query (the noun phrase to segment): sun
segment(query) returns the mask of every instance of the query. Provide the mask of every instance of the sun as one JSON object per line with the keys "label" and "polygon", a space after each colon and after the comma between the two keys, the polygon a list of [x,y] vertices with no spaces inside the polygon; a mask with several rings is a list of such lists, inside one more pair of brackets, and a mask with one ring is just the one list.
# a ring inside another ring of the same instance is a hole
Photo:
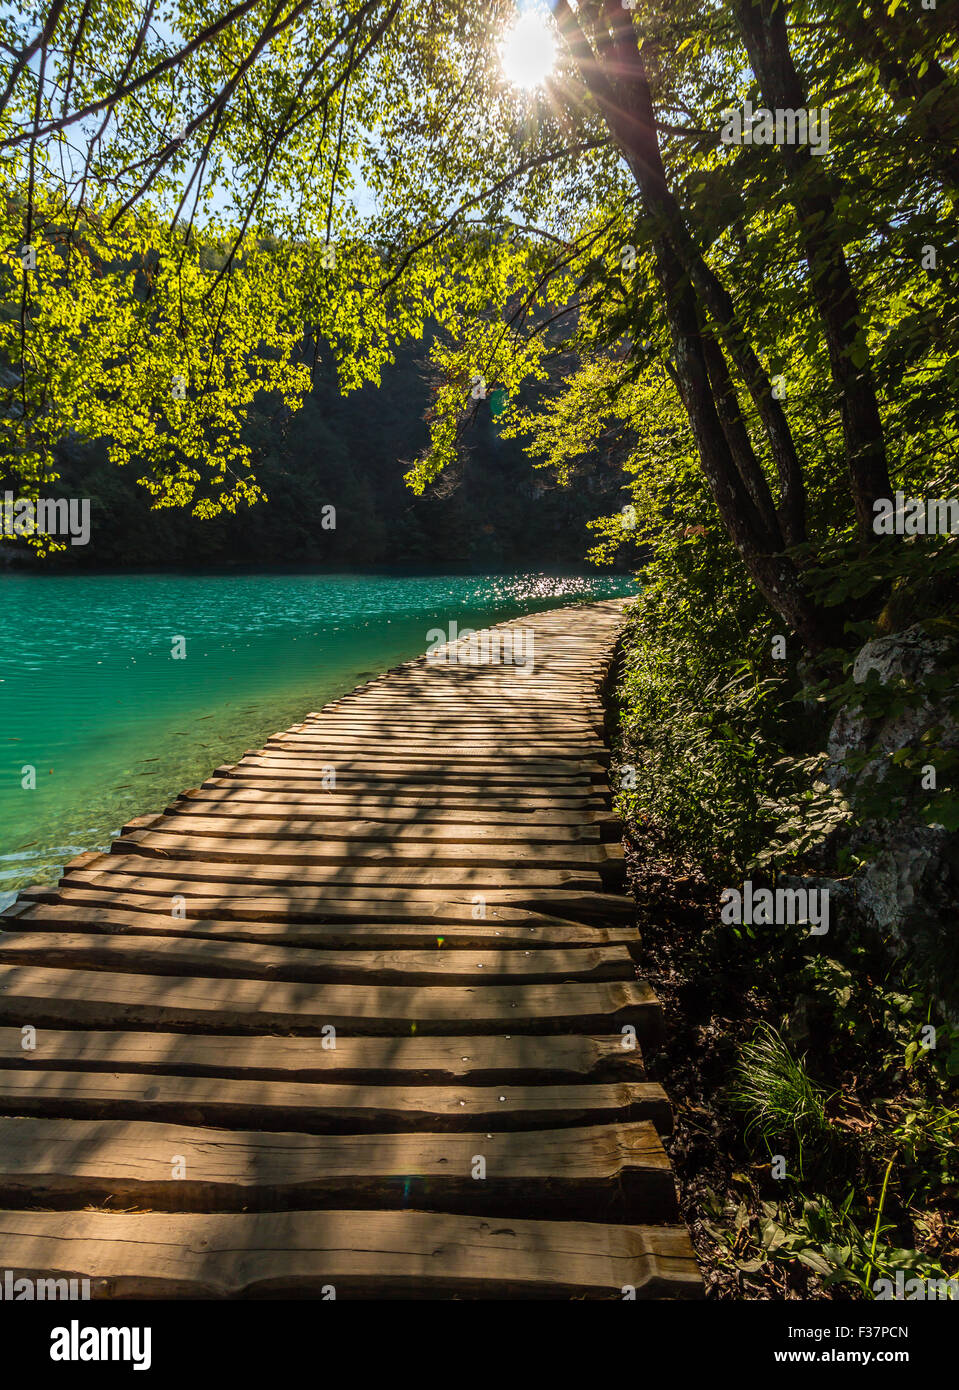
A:
{"label": "sun", "polygon": [[553,71],[556,55],[556,44],[543,11],[531,10],[521,16],[505,40],[501,52],[501,60],[504,74],[511,83],[525,90],[531,90],[541,84]]}

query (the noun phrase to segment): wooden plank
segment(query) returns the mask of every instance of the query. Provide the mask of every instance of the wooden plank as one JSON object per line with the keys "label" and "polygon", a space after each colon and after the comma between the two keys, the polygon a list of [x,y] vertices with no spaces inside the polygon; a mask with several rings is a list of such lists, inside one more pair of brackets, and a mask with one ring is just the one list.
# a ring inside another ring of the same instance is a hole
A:
{"label": "wooden plank", "polygon": [[61,1071],[19,1068],[0,1071],[0,1115],[35,1115],[46,1118],[135,1119],[271,1131],[286,1130],[307,1133],[482,1130],[493,1131],[564,1127],[648,1120],[665,1134],[671,1123],[670,1107],[661,1086],[647,1081],[523,1086],[458,1084],[450,1086],[317,1083],[120,1073]]}
{"label": "wooden plank", "polygon": [[324,752],[331,747],[356,749],[357,754],[384,748],[396,753],[398,747],[424,754],[436,754],[452,760],[464,749],[488,758],[506,753],[511,756],[540,758],[551,762],[576,760],[605,761],[610,751],[599,733],[581,734],[563,722],[549,728],[528,723],[521,727],[516,718],[506,718],[500,723],[469,724],[464,717],[436,718],[430,722],[402,724],[399,715],[385,713],[380,717],[366,721],[325,718],[307,726],[299,726],[272,734],[264,746],[274,750]]}
{"label": "wooden plank", "polygon": [[703,1285],[685,1229],[568,1221],[498,1220],[417,1212],[308,1212],[191,1214],[15,1211],[0,1213],[0,1242],[6,1266],[29,1278],[90,1278],[93,1297],[132,1298],[164,1297],[223,1298],[261,1294],[320,1297],[332,1288],[336,1297],[581,1298],[620,1300],[627,1285],[641,1298],[702,1297]]}
{"label": "wooden plank", "polygon": [[635,968],[628,951],[622,946],[584,948],[571,951],[526,948],[512,951],[443,949],[423,950],[319,950],[216,940],[200,940],[167,935],[152,937],[21,931],[0,934],[0,966],[26,964],[164,975],[357,984],[418,985],[439,981],[451,985],[483,983],[539,983],[562,980],[619,980],[635,978]]}
{"label": "wooden plank", "polygon": [[0,1028],[0,1066],[58,1070],[160,1073],[297,1081],[377,1082],[390,1085],[405,1083],[444,1085],[456,1082],[496,1085],[645,1079],[642,1053],[638,1045],[624,1047],[624,1034],[580,1035],[405,1036],[388,1038],[337,1036],[335,1049],[318,1046],[316,1038],[123,1031],[99,1031],[40,1029],[28,1039],[35,1047],[24,1049],[25,1035],[19,1027]]}
{"label": "wooden plank", "polygon": [[138,830],[114,840],[111,852],[116,855],[160,855],[165,859],[202,859],[209,863],[255,863],[262,866],[275,864],[366,869],[378,866],[402,871],[417,866],[433,871],[441,868],[496,869],[498,878],[504,869],[523,865],[598,872],[604,879],[622,878],[624,854],[621,845],[554,845],[505,843],[486,844],[447,842],[420,844],[389,839],[360,841],[317,837],[307,840],[290,836],[221,834],[183,831],[164,822],[162,829]]}
{"label": "wooden plank", "polygon": [[419,695],[427,688],[436,689],[471,705],[485,694],[491,699],[501,696],[527,702],[528,708],[540,709],[544,705],[554,709],[561,707],[592,711],[591,695],[600,673],[583,673],[573,669],[550,671],[539,676],[517,677],[506,673],[506,667],[471,667],[465,663],[455,662],[445,666],[430,667],[422,676],[396,677],[384,683],[380,689],[389,695]]}
{"label": "wooden plank", "polygon": [[425,867],[289,866],[282,864],[211,862],[170,857],[153,858],[141,853],[102,855],[96,866],[69,872],[70,883],[113,887],[122,891],[160,891],[174,894],[183,891],[184,885],[202,882],[209,892],[236,885],[295,886],[335,889],[339,894],[376,897],[380,893],[392,893],[408,899],[448,898],[456,890],[504,889],[585,890],[602,891],[602,879],[596,870],[519,867]]}
{"label": "wooden plank", "polygon": [[434,741],[429,748],[420,749],[402,744],[397,748],[381,742],[351,745],[332,739],[325,745],[292,746],[285,742],[267,743],[263,748],[247,751],[237,765],[267,765],[294,770],[306,769],[313,775],[320,775],[324,765],[335,765],[338,775],[370,772],[384,775],[422,773],[441,780],[460,775],[498,781],[512,781],[518,774],[546,781],[589,779],[605,776],[606,766],[595,759],[575,754],[569,757],[546,758],[529,750],[486,747],[473,754],[461,753],[458,745],[452,754]]}
{"label": "wooden plank", "polygon": [[[164,833],[248,837],[269,837],[274,839],[373,842],[393,845],[411,842],[443,848],[446,844],[491,845],[505,847],[519,845],[590,845],[599,843],[600,827],[596,825],[523,823],[520,818],[504,824],[471,824],[457,821],[437,822],[403,821],[389,822],[361,819],[333,823],[322,818],[291,814],[285,818],[264,816],[255,804],[247,803],[245,810],[233,806],[229,814],[217,814],[207,807],[207,814],[199,814],[181,802],[163,820],[155,819],[153,828]],[[137,821],[129,821],[120,833],[125,836],[137,827]]]}
{"label": "wooden plank", "polygon": [[384,711],[382,716],[365,723],[355,719],[322,719],[308,726],[273,733],[263,746],[271,751],[326,753],[332,750],[349,751],[352,756],[362,756],[378,750],[393,754],[410,752],[418,756],[433,756],[448,761],[477,757],[488,761],[502,756],[565,763],[579,761],[609,764],[609,748],[599,732],[581,733],[562,722],[545,727],[507,717],[500,723],[468,724],[464,716],[442,717],[427,723],[402,725],[399,716]]}
{"label": "wooden plank", "polygon": [[[425,684],[431,694],[448,692],[452,695],[485,698],[490,681],[501,683],[501,689],[509,686],[511,698],[522,701],[528,692],[549,681],[549,672],[542,670],[524,674],[516,667],[486,666],[453,660],[445,662],[413,661],[390,670],[330,702],[323,708],[340,707],[367,695],[376,695],[389,698],[410,684]],[[578,705],[596,699],[598,684],[593,674],[583,676],[569,672],[561,684],[558,680],[551,688],[553,694],[566,696],[570,703]],[[310,711],[308,717],[315,717],[323,711]]]}
{"label": "wooden plank", "polygon": [[411,812],[426,813],[426,818],[485,818],[491,815],[498,817],[572,818],[574,824],[580,816],[609,817],[609,796],[596,791],[576,796],[531,795],[502,797],[464,789],[450,790],[430,796],[398,790],[394,793],[357,789],[350,791],[340,788],[278,788],[274,785],[259,786],[249,779],[216,778],[182,794],[180,799],[232,803],[254,802],[264,808],[274,805],[312,807],[317,815],[344,811],[349,815],[411,819]]}
{"label": "wooden plank", "polygon": [[427,797],[359,796],[342,792],[319,794],[290,791],[261,792],[242,784],[228,780],[184,791],[166,809],[167,814],[255,815],[268,818],[307,818],[315,822],[341,819],[385,827],[408,825],[411,829],[433,825],[503,826],[529,829],[559,827],[570,829],[621,825],[621,820],[614,812],[585,805],[556,809],[552,799],[499,803],[495,808],[476,804],[460,795],[447,804]]}
{"label": "wooden plank", "polygon": [[509,1030],[511,1034],[564,1032],[587,1033],[619,1031],[624,1025],[634,1025],[641,1040],[654,1039],[660,1026],[660,1006],[646,981],[445,987],[323,985],[237,979],[202,979],[28,966],[5,968],[0,974],[0,1023],[118,1028],[130,1025],[201,1029],[212,1032],[296,1032],[320,1035],[326,1026],[355,1035],[470,1034]]}
{"label": "wooden plank", "polygon": [[467,668],[458,662],[445,667],[437,666],[418,676],[392,678],[379,687],[379,692],[391,696],[398,695],[417,696],[427,689],[475,707],[477,700],[485,696],[492,700],[499,698],[511,699],[532,709],[547,707],[555,711],[566,708],[583,713],[592,713],[595,708],[590,688],[597,679],[597,673],[581,673],[571,669],[544,674],[540,677],[512,678],[500,669]]}
{"label": "wooden plank", "polygon": [[260,846],[265,851],[281,848],[327,856],[332,862],[361,863],[398,859],[433,864],[446,861],[520,863],[531,857],[558,867],[601,867],[622,857],[621,847],[600,842],[597,828],[561,827],[559,839],[536,839],[534,827],[481,827],[477,834],[471,826],[460,827],[464,838],[458,839],[451,826],[427,827],[423,833],[414,822],[389,826],[375,823],[351,822],[363,834],[351,835],[347,827],[303,818],[272,820],[254,815],[210,818],[175,813],[167,816],[145,816],[129,821],[118,839],[136,846],[130,853],[141,854],[144,847],[170,840],[170,850],[209,843],[209,849],[222,848],[223,840]]}
{"label": "wooden plank", "polygon": [[552,669],[545,669],[547,662],[540,663],[540,670],[524,676],[516,667],[451,660],[396,673],[359,689],[358,694],[379,694],[387,698],[412,692],[448,693],[450,697],[473,704],[484,697],[494,698],[498,692],[537,711],[542,701],[554,708],[558,705],[568,706],[573,711],[582,712],[591,708],[602,673],[598,667],[589,668],[557,657],[548,663]]}
{"label": "wooden plank", "polygon": [[[27,1204],[62,1207],[107,1202],[171,1211],[314,1209],[413,1209],[435,1212],[564,1217],[573,1209],[584,1219],[674,1221],[678,1216],[671,1168],[655,1127],[648,1122],[531,1131],[338,1135],[212,1130],[164,1123],[0,1118],[0,1199],[6,1207]],[[475,1177],[479,1157],[486,1167],[482,1179]]]}
{"label": "wooden plank", "polygon": [[593,711],[569,707],[484,704],[450,696],[450,700],[468,707],[455,712],[448,709],[446,702],[429,701],[428,687],[423,690],[424,700],[409,701],[398,693],[392,698],[379,697],[371,690],[365,692],[352,703],[332,705],[310,714],[285,729],[274,730],[274,737],[323,737],[332,731],[353,732],[362,736],[391,734],[395,728],[416,738],[455,726],[464,741],[483,740],[487,735],[528,742],[540,739],[564,746],[570,741],[592,745],[608,751],[603,735],[605,714],[601,709],[599,721]]}
{"label": "wooden plank", "polygon": [[[606,780],[550,781],[517,776],[510,779],[462,776],[431,780],[415,776],[376,776],[368,772],[346,778],[337,773],[336,795],[353,795],[361,797],[388,797],[395,805],[399,797],[424,796],[435,802],[441,799],[446,803],[479,800],[479,804],[500,807],[510,802],[515,791],[538,798],[540,804],[608,807],[611,794]],[[268,791],[286,790],[321,794],[333,791],[323,780],[319,772],[291,775],[265,766],[238,765],[215,769],[213,782],[224,779],[250,787],[260,787]]]}
{"label": "wooden plank", "polygon": [[[465,695],[439,689],[427,683],[418,691],[414,702],[406,690],[390,692],[386,689],[362,688],[334,707],[344,714],[381,715],[388,718],[394,713],[401,715],[413,709],[418,716],[450,718],[468,717],[476,720],[490,719],[504,724],[514,716],[527,722],[543,720],[558,723],[568,718],[582,726],[593,727],[604,720],[605,712],[600,702],[579,700],[574,704],[564,700],[550,702],[537,696],[528,698],[517,698],[504,691]],[[328,710],[309,715],[304,722],[312,725],[325,717]]]}
{"label": "wooden plank", "polygon": [[[306,730],[286,730],[270,736],[263,746],[271,752],[293,755],[324,755],[333,749],[342,749],[355,758],[377,755],[395,759],[400,753],[431,762],[456,763],[461,759],[495,762],[501,758],[516,758],[535,763],[602,762],[610,752],[599,738],[577,738],[572,733],[550,735],[541,729],[517,735],[516,727],[488,728],[475,735],[459,720],[454,720],[444,726],[429,727],[417,734],[416,728],[398,728],[390,721],[387,727],[369,727],[345,726],[321,720]],[[442,734],[452,734],[454,744],[435,744]]]}
{"label": "wooden plank", "polygon": [[387,738],[411,736],[419,740],[454,730],[465,741],[481,741],[489,736],[527,744],[541,739],[565,748],[574,742],[608,752],[602,736],[602,725],[572,713],[538,716],[533,713],[482,714],[475,712],[451,718],[438,711],[432,714],[399,702],[387,712],[369,708],[366,701],[350,710],[331,708],[288,729],[276,731],[272,737],[276,739],[320,738],[352,734],[362,738]]}
{"label": "wooden plank", "polygon": [[406,923],[264,921],[218,921],[205,918],[171,917],[168,904],[150,898],[155,911],[135,911],[114,907],[86,907],[73,902],[21,904],[21,913],[7,924],[0,913],[0,929],[37,932],[93,931],[119,935],[188,936],[311,947],[356,949],[437,948],[526,950],[636,945],[639,936],[633,927],[604,927],[537,917],[530,913],[524,922],[459,922],[438,928],[427,924]]}
{"label": "wooden plank", "polygon": [[166,808],[165,814],[232,816],[254,814],[264,818],[308,818],[315,822],[359,821],[382,827],[389,833],[393,827],[407,825],[411,827],[459,824],[471,826],[512,826],[517,829],[598,827],[602,838],[621,833],[622,821],[615,812],[586,805],[557,808],[553,805],[531,806],[500,803],[494,808],[457,798],[448,803],[425,798],[386,797],[370,798],[348,794],[321,795],[291,791],[260,791],[242,784],[226,782],[184,792]]}
{"label": "wooden plank", "polygon": [[508,763],[559,771],[570,767],[594,773],[608,765],[609,752],[598,742],[586,743],[573,740],[551,743],[540,734],[519,739],[504,732],[498,735],[490,731],[480,740],[469,740],[458,721],[453,721],[444,728],[428,731],[419,736],[393,729],[362,733],[320,729],[314,734],[285,733],[272,735],[261,748],[260,753],[289,759],[326,761],[331,757],[365,763],[370,760],[461,767],[496,767]]}
{"label": "wooden plank", "polygon": [[[489,677],[473,673],[471,678],[462,667],[458,680],[453,664],[445,667],[415,663],[361,685],[324,708],[349,708],[375,700],[396,703],[412,684],[423,690],[424,697],[436,702],[446,698],[467,704],[475,711],[500,713],[505,705],[521,707],[531,714],[558,713],[551,707],[557,703],[568,707],[571,713],[586,717],[602,707],[597,695],[597,682],[591,678],[556,685],[551,692],[555,699],[549,704],[539,701],[536,686],[513,679],[507,686],[501,675],[495,678],[491,689]],[[321,717],[321,710],[307,712],[306,719]],[[497,692],[503,697],[497,701]]]}
{"label": "wooden plank", "polygon": [[594,771],[587,765],[574,764],[567,770],[521,765],[518,761],[492,760],[487,766],[422,762],[411,759],[377,761],[373,759],[292,759],[270,754],[249,754],[231,767],[230,776],[241,776],[250,773],[291,782],[322,781],[325,766],[335,767],[337,784],[425,784],[439,788],[448,785],[460,786],[478,783],[486,787],[507,791],[516,786],[527,787],[530,783],[547,791],[578,788],[587,790],[606,773],[599,763]]}
{"label": "wooden plank", "polygon": [[505,690],[521,697],[539,698],[541,691],[553,700],[579,704],[589,699],[597,671],[595,667],[583,673],[571,665],[564,671],[557,662],[557,670],[532,669],[525,673],[517,666],[450,659],[411,667],[386,676],[375,684],[389,692],[415,690],[428,683],[431,688],[445,688],[457,693],[472,695]]}
{"label": "wooden plank", "polygon": [[[161,879],[144,882],[142,891],[120,891],[112,886],[80,884],[69,876],[58,890],[42,889],[43,901],[54,891],[62,902],[161,913],[173,920],[173,910],[182,911],[187,918],[324,923],[355,921],[373,923],[429,923],[439,930],[459,923],[482,920],[488,923],[535,924],[549,918],[606,925],[632,923],[635,907],[626,897],[605,893],[534,890],[485,891],[481,894],[451,890],[433,898],[411,895],[409,891],[366,888],[361,895],[354,891],[306,888],[293,884],[281,892],[236,884],[217,894],[204,885],[180,881],[178,889]],[[33,890],[23,890],[20,898],[30,902]]]}
{"label": "wooden plank", "polygon": [[[529,782],[532,795],[546,795],[567,788],[588,788],[608,783],[608,765],[592,757],[572,756],[567,760],[555,759],[546,764],[514,750],[489,745],[485,756],[474,755],[451,759],[405,747],[401,750],[371,744],[369,749],[332,740],[326,747],[295,749],[284,743],[267,743],[262,749],[250,750],[234,765],[236,770],[287,771],[299,779],[319,780],[334,768],[337,781],[352,785],[367,777],[378,782],[428,782],[434,785],[480,784],[497,789],[512,787],[518,780]],[[455,743],[457,735],[453,729],[433,735],[434,747]]]}
{"label": "wooden plank", "polygon": [[[526,691],[520,698],[504,687],[466,692],[452,688],[445,690],[435,682],[414,689],[408,687],[389,690],[362,689],[356,693],[353,703],[344,703],[340,708],[342,713],[350,715],[381,716],[387,719],[415,707],[418,714],[449,720],[470,717],[476,720],[491,720],[505,727],[513,715],[528,723],[544,718],[557,724],[569,716],[582,727],[593,727],[604,722],[606,712],[600,703],[580,699],[573,701],[562,694],[551,700],[548,690]],[[303,721],[312,727],[318,726],[324,714]]]}
{"label": "wooden plank", "polygon": [[342,761],[364,763],[374,760],[401,764],[426,762],[442,772],[463,767],[493,767],[514,762],[528,764],[548,775],[569,775],[578,769],[593,775],[607,766],[605,745],[564,737],[545,738],[541,732],[519,734],[505,727],[498,733],[489,729],[479,736],[472,736],[454,714],[440,729],[429,729],[418,735],[409,732],[407,736],[393,729],[389,715],[378,737],[372,730],[368,736],[350,735],[318,724],[310,731],[273,734],[261,748],[245,748],[243,757],[263,756],[282,757],[288,760],[327,761],[332,755]]}

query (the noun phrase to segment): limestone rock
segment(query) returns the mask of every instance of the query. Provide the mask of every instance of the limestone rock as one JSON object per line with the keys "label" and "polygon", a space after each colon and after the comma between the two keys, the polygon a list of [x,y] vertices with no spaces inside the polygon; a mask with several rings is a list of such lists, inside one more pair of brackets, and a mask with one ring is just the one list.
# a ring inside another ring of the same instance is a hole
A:
{"label": "limestone rock", "polygon": [[[884,720],[871,719],[854,706],[841,710],[830,731],[827,747],[829,759],[823,776],[832,787],[841,786],[854,797],[856,786],[872,778],[881,779],[885,773],[888,757],[900,749],[916,747],[926,731],[936,726],[942,729],[938,742],[947,747],[959,747],[959,724],[953,712],[938,702],[934,703],[920,693],[916,703]],[[931,637],[919,623],[901,632],[872,640],[865,644],[857,656],[853,668],[853,681],[862,686],[873,671],[883,686],[901,680],[920,689],[924,679],[933,673],[948,659],[952,645],[948,640]],[[843,762],[850,754],[863,754],[871,749],[876,755],[852,779]]]}
{"label": "limestone rock", "polygon": [[[918,623],[903,631],[867,642],[854,661],[853,680],[863,686],[873,671],[883,687],[902,682],[911,695],[905,706],[884,717],[870,717],[852,706],[841,710],[830,731],[825,781],[840,788],[860,815],[856,829],[841,836],[846,847],[866,861],[845,879],[790,879],[791,883],[830,888],[832,930],[863,933],[884,943],[894,956],[909,956],[951,1019],[959,1018],[959,833],[927,823],[919,816],[919,803],[927,797],[916,777],[915,795],[889,780],[888,811],[882,810],[883,784],[889,773],[891,755],[902,749],[916,750],[925,732],[936,727],[935,745],[959,749],[955,685],[945,692],[922,689],[928,678],[950,669],[956,661],[955,642],[932,636]],[[868,761],[856,772],[843,763],[854,754],[869,754]]]}

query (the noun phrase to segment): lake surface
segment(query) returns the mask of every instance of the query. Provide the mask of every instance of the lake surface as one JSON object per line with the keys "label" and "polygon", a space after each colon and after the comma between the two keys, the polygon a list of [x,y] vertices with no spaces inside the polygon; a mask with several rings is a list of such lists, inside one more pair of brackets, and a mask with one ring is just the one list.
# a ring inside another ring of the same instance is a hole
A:
{"label": "lake surface", "polygon": [[630,580],[536,575],[432,576],[277,574],[186,575],[182,574],[45,575],[9,573],[0,576],[4,634],[0,676],[0,910],[28,883],[55,883],[65,862],[83,850],[103,848],[131,816],[162,810],[172,797],[289,725],[369,677],[425,651],[429,629],[485,625],[562,604],[636,592]]}

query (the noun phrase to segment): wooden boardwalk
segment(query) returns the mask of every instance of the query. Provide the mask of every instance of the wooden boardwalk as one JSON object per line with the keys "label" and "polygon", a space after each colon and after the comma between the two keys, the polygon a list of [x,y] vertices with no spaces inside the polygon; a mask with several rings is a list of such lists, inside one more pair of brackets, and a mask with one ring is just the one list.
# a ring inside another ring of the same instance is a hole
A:
{"label": "wooden boardwalk", "polygon": [[703,1287],[685,1228],[678,1223],[673,1176],[659,1137],[671,1125],[668,1097],[645,1077],[641,1048],[655,1046],[662,1013],[630,957],[636,937],[609,788],[600,691],[621,622],[621,601],[554,609],[487,631],[501,638],[517,627],[534,633],[534,666],[416,660],[373,680],[182,795],[164,814],[129,823],[108,854],[84,854],[67,866],[58,889],[28,889],[0,920],[0,1264],[31,1277],[90,1277],[95,1296],[528,1297],[700,1297]]}

